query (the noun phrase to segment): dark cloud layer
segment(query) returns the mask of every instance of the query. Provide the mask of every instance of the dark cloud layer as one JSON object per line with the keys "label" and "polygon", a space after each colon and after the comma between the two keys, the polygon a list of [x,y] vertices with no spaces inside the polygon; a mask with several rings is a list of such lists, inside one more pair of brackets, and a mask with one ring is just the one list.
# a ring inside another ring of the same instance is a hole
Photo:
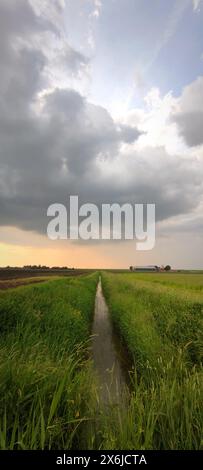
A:
{"label": "dark cloud layer", "polygon": [[[162,220],[171,216],[187,212],[197,206],[202,190],[202,168],[197,160],[168,156],[164,148],[151,149],[147,148],[139,152],[133,149],[133,144],[140,134],[136,128],[116,123],[105,108],[89,103],[81,94],[70,88],[49,90],[49,84],[44,72],[49,60],[45,53],[34,45],[31,36],[46,33],[59,35],[60,33],[53,23],[36,15],[28,1],[2,1],[0,5],[0,50],[1,72],[0,103],[0,203],[1,225],[11,225],[44,233],[47,223],[46,212],[49,205],[56,202],[65,203],[70,194],[79,194],[81,202],[94,202],[99,204],[107,202],[157,203],[157,219]],[[64,50],[65,63],[71,75],[78,74],[78,70],[84,66],[86,59],[71,47],[68,51],[67,44]],[[194,134],[186,137],[192,141]],[[38,94],[44,90],[43,96]]]}

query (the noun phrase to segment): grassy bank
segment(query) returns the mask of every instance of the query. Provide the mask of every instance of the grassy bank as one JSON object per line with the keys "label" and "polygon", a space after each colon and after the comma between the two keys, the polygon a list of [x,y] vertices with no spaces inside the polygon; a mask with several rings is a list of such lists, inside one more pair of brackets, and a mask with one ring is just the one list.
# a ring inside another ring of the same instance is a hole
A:
{"label": "grassy bank", "polygon": [[203,298],[198,294],[187,294],[180,290],[160,285],[129,274],[116,275],[110,274],[103,274],[103,287],[114,325],[122,338],[131,356],[135,369],[132,375],[132,393],[129,399],[129,405],[126,412],[118,411],[119,417],[115,415],[113,424],[111,428],[111,441],[114,448],[190,449],[199,449],[202,445],[202,390],[202,317]]}
{"label": "grassy bank", "polygon": [[131,375],[131,388],[125,394],[119,405],[104,406],[99,401],[98,385],[92,368],[89,338],[92,324],[98,273],[78,278],[59,279],[6,291],[0,293],[0,449],[193,449],[199,449],[202,445],[202,313],[203,298],[201,291],[187,286],[175,287],[175,277],[172,285],[167,285],[167,278],[143,277],[126,274],[102,273],[103,288],[114,326],[129,352],[134,369]]}
{"label": "grassy bank", "polygon": [[86,277],[51,281],[38,285],[24,287],[0,293],[0,415],[1,419],[0,436],[0,449],[56,449],[82,446],[82,423],[91,416],[92,371],[89,365],[88,356],[86,352],[94,308],[95,296],[98,275],[94,274]]}

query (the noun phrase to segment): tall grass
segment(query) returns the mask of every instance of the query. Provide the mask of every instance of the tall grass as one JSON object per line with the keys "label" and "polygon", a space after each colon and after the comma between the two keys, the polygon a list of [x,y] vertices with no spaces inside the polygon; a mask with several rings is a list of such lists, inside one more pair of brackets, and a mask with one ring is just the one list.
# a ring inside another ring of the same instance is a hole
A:
{"label": "tall grass", "polygon": [[94,308],[95,294],[98,276],[96,274],[84,278],[56,280],[40,285],[19,288],[18,290],[5,292],[0,295],[0,419],[0,449],[55,449],[76,447],[81,446],[82,426],[85,421],[91,418],[92,387],[88,385],[93,382],[92,372],[87,353],[88,341]]}
{"label": "tall grass", "polygon": [[103,277],[103,287],[110,309],[114,324],[124,339],[130,352],[140,366],[145,368],[146,360],[153,366],[155,360],[160,356],[167,359],[168,355],[176,355],[177,348],[181,348],[185,353],[185,360],[192,364],[201,364],[203,356],[203,296],[195,295],[184,296],[178,289],[176,293],[174,289],[154,285],[154,283],[139,281],[136,277],[129,275],[119,275],[105,274]]}
{"label": "tall grass", "polygon": [[114,412],[115,416],[109,420],[115,424],[109,427],[111,435],[112,448],[165,449],[200,449],[202,445],[203,407],[202,398],[203,394],[202,351],[202,327],[201,304],[200,300],[183,299],[170,290],[156,290],[156,286],[128,275],[121,275],[103,274],[103,285],[113,322],[131,355],[134,366],[134,371],[131,375],[132,385],[132,392],[129,398],[129,405],[126,411],[121,409]]}
{"label": "tall grass", "polygon": [[98,385],[92,368],[89,337],[92,323],[98,274],[76,278],[52,280],[41,285],[31,285],[0,294],[0,449],[180,449],[200,449],[202,444],[202,347],[202,302],[200,294],[185,295],[186,289],[177,289],[150,282],[132,275],[102,274],[103,286],[113,322],[132,358],[131,387],[125,391],[120,404],[103,405],[99,402]]}
{"label": "tall grass", "polygon": [[[141,280],[158,285],[162,285],[168,287],[176,289],[174,290],[180,289],[202,293],[203,289],[203,273],[176,273],[132,273],[134,280],[140,281]],[[129,277],[129,273],[126,273],[127,277]]]}

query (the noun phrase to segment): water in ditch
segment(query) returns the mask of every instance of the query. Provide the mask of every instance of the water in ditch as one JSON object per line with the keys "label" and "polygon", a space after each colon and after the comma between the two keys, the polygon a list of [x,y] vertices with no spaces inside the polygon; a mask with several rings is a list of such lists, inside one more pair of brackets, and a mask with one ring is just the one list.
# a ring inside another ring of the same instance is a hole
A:
{"label": "water in ditch", "polygon": [[113,330],[108,309],[102,290],[101,278],[98,284],[95,303],[95,312],[92,335],[92,347],[94,367],[98,379],[99,387],[99,398],[101,403],[106,404],[117,404],[121,403],[122,398],[126,389],[126,385],[129,365],[123,346],[119,338]]}

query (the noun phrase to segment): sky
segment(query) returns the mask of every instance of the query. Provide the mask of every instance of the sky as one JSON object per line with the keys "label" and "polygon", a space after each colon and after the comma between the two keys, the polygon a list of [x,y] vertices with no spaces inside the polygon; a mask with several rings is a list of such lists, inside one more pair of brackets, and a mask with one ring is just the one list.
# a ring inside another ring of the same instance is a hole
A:
{"label": "sky", "polygon": [[[131,265],[152,264],[169,264],[175,268],[203,268],[202,236],[203,232],[202,210],[203,206],[203,0],[0,0],[0,262],[0,266],[33,264],[62,265],[99,268],[127,268]],[[156,203],[156,247],[148,252],[137,252],[135,241],[75,242],[68,240],[49,241],[46,233],[48,205],[55,203],[67,204],[70,195],[79,195],[80,203]]]}

